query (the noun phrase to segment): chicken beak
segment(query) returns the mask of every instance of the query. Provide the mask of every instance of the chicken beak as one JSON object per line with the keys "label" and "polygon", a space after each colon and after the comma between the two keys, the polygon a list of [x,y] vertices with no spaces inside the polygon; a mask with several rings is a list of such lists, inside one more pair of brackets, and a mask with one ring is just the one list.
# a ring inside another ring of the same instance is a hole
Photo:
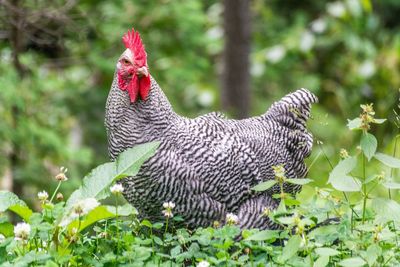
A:
{"label": "chicken beak", "polygon": [[145,66],[138,68],[136,71],[136,73],[139,78],[146,77],[149,75],[148,70],[146,66]]}

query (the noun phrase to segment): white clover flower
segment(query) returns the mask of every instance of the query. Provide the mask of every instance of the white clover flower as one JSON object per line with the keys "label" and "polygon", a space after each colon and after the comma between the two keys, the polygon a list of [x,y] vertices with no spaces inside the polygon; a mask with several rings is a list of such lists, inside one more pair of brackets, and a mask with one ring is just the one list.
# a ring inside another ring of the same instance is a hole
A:
{"label": "white clover flower", "polygon": [[80,216],[84,215],[88,213],[95,208],[101,204],[94,198],[88,198],[79,201],[75,204],[74,205],[72,210],[76,215],[80,215]]}
{"label": "white clover flower", "polygon": [[5,240],[5,236],[1,234],[0,235],[0,244]]}
{"label": "white clover flower", "polygon": [[238,224],[239,221],[238,216],[232,213],[228,213],[226,216],[226,222],[229,226],[230,225]]}
{"label": "white clover flower", "polygon": [[124,189],[122,185],[123,184],[114,184],[114,185],[110,187],[110,189],[111,193],[115,194],[119,194],[123,193]]}
{"label": "white clover flower", "polygon": [[165,210],[162,211],[163,215],[168,218],[172,218],[173,217],[172,208],[173,210],[175,208],[175,204],[173,202],[169,201],[170,202],[165,202],[164,201],[163,206]]}
{"label": "white clover flower", "polygon": [[268,49],[265,55],[266,60],[272,63],[277,63],[283,59],[286,54],[286,48],[282,45],[277,45]]}
{"label": "white clover flower", "polygon": [[209,262],[208,262],[204,260],[200,261],[197,265],[197,267],[209,267],[210,266]]}
{"label": "white clover flower", "polygon": [[327,26],[327,25],[326,21],[322,18],[319,18],[311,22],[311,30],[314,32],[319,34],[324,32],[326,30]]}
{"label": "white clover flower", "polygon": [[62,167],[60,169],[60,173],[55,176],[55,178],[57,181],[64,182],[68,180],[67,176],[66,175],[66,174],[68,170],[68,168]]}
{"label": "white clover flower", "polygon": [[164,202],[163,205],[164,208],[167,209],[171,209],[175,208],[175,204],[172,202]]}
{"label": "white clover flower", "polygon": [[358,69],[358,73],[361,77],[365,78],[369,78],[375,74],[376,70],[376,69],[375,65],[373,61],[368,60],[368,61],[363,62],[359,67]]}
{"label": "white clover flower", "polygon": [[27,240],[31,231],[31,228],[29,224],[25,223],[18,223],[14,228],[15,241],[16,240]]}
{"label": "white clover flower", "polygon": [[49,196],[47,192],[45,191],[41,191],[43,192],[39,192],[37,195],[39,200],[43,202],[45,202],[47,200]]}

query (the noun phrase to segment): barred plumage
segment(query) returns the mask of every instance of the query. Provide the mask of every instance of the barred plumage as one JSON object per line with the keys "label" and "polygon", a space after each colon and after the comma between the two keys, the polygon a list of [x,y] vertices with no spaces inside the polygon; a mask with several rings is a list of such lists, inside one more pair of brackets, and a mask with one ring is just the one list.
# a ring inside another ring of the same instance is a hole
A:
{"label": "barred plumage", "polygon": [[[107,101],[105,125],[107,129],[110,155],[113,159],[124,150],[137,144],[153,141],[161,141],[161,145],[155,155],[144,164],[137,176],[124,179],[124,194],[127,200],[135,206],[143,217],[159,220],[162,215],[162,202],[173,201],[177,205],[173,212],[182,216],[189,227],[207,226],[216,221],[224,221],[228,212],[238,214],[241,227],[273,228],[275,226],[265,217],[261,216],[265,206],[273,210],[278,204],[271,196],[277,188],[261,193],[252,192],[250,188],[263,181],[275,178],[271,166],[285,164],[286,173],[289,178],[302,177],[306,174],[306,167],[303,161],[310,154],[312,145],[312,135],[306,130],[306,122],[310,114],[311,104],[317,101],[316,97],[306,89],[301,89],[286,96],[276,103],[263,115],[242,120],[226,119],[222,113],[211,113],[192,119],[180,116],[174,112],[166,97],[155,80],[151,77],[151,89],[146,101],[140,100],[131,104],[128,93],[119,89],[117,80],[115,76]],[[299,186],[286,186],[284,190],[299,191]]]}

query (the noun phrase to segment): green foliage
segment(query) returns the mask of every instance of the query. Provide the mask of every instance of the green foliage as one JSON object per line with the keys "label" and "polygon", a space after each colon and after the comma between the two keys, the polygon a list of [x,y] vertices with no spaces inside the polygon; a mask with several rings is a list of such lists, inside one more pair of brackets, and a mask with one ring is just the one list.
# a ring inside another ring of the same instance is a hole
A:
{"label": "green foliage", "polygon": [[[119,205],[117,196],[113,197],[116,202],[114,206],[104,205],[96,202],[110,195],[108,190],[111,183],[128,175],[137,174],[141,164],[157,151],[158,143],[150,143],[137,146],[121,154],[117,161],[99,166],[83,179],[83,185],[74,192],[66,203],[62,201],[56,203],[41,199],[41,212],[31,212],[29,217],[15,211],[22,207],[29,209],[16,195],[5,191],[0,192],[0,207],[3,212],[7,209],[19,214],[24,221],[29,223],[31,231],[19,241],[18,225],[14,227],[4,215],[0,218],[0,233],[4,236],[0,241],[0,266],[23,265],[68,266],[88,265],[101,266],[114,265],[151,266],[155,265],[194,266],[206,261],[213,266],[393,266],[400,264],[399,250],[400,204],[392,198],[392,194],[400,188],[400,184],[373,168],[369,172],[370,166],[379,163],[395,168],[399,167],[397,158],[360,147],[353,156],[342,152],[345,157],[334,167],[324,188],[317,188],[309,200],[296,199],[283,191],[285,183],[305,185],[313,179],[286,179],[283,166],[274,167],[276,178],[273,182],[265,182],[254,187],[254,191],[267,191],[278,184],[282,192],[275,197],[280,198],[280,206],[275,210],[265,210],[263,215],[281,227],[277,230],[240,229],[232,224],[189,230],[182,227],[182,220],[179,215],[160,222],[139,219],[137,210],[129,205]],[[360,140],[369,134],[367,130],[363,130]],[[85,207],[85,201],[92,202],[90,210]],[[354,131],[362,128],[349,126]],[[368,161],[368,156],[379,161]],[[382,189],[387,192],[388,196],[381,194]],[[338,198],[339,192],[344,197]]]}

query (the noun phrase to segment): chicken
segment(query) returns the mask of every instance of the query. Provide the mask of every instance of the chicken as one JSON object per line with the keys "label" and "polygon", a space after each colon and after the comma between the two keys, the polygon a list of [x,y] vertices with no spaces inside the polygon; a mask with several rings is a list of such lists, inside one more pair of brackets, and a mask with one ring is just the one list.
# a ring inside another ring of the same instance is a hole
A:
{"label": "chicken", "polygon": [[[223,114],[214,112],[192,119],[181,116],[175,113],[167,98],[148,69],[145,51],[139,33],[133,29],[122,36],[126,49],[118,60],[112,86],[107,100],[105,124],[107,131],[110,157],[113,161],[120,153],[134,145],[154,141],[160,141],[160,145],[155,155],[145,162],[137,176],[123,179],[125,198],[138,209],[143,218],[158,220],[162,217],[162,203],[170,201],[176,204],[173,213],[182,216],[189,228],[209,226],[215,221],[225,222],[226,214],[231,213],[238,215],[238,225],[243,228],[274,228],[274,224],[262,214],[265,208],[274,209],[279,203],[271,196],[278,189],[275,187],[259,194],[250,189],[264,180],[274,179],[273,166],[284,164],[287,178],[303,178],[307,170],[303,160],[310,154],[313,142],[312,135],[306,130],[306,122],[309,117],[311,105],[318,99],[306,89],[300,89],[276,102],[264,115],[241,120],[227,119]],[[299,186],[287,185],[284,191],[293,193],[299,191]]]}

